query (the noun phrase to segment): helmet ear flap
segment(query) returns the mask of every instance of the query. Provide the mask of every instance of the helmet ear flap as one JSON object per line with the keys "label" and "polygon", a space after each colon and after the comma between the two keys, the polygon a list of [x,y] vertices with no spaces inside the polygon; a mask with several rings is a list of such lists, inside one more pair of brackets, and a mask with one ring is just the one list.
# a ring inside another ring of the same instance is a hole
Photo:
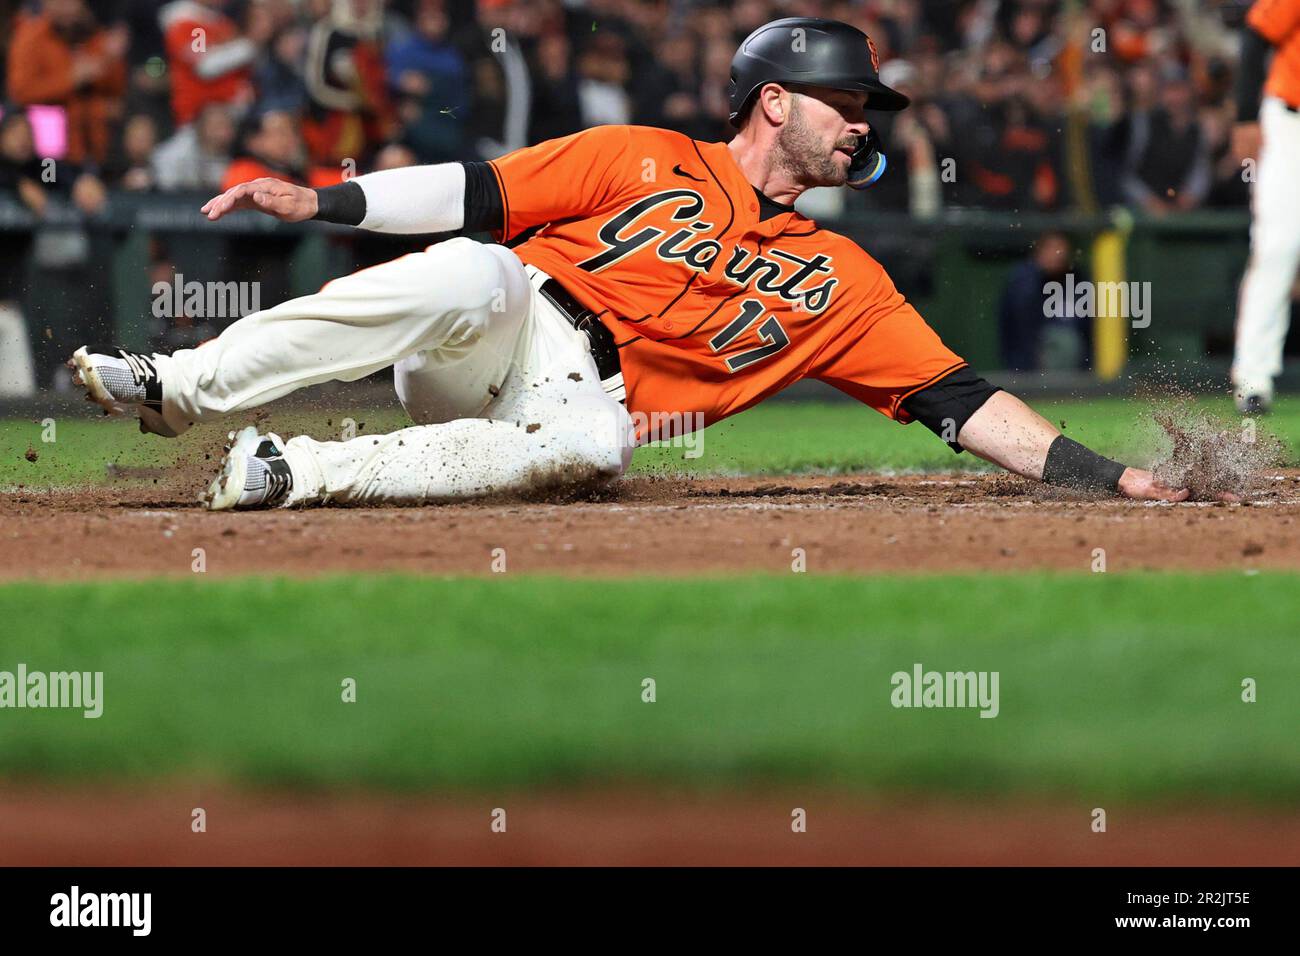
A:
{"label": "helmet ear flap", "polygon": [[878,136],[873,128],[861,139],[853,155],[847,175],[847,185],[860,190],[868,188],[876,183],[884,173],[887,167],[887,159]]}

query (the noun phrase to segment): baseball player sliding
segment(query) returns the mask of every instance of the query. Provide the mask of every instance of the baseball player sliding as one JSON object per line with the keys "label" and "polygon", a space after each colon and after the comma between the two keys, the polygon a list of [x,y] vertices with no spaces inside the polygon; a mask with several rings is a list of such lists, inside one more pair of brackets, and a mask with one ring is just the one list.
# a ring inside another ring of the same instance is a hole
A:
{"label": "baseball player sliding", "polygon": [[[1251,256],[1240,289],[1232,379],[1238,408],[1245,414],[1268,413],[1273,397],[1274,378],[1282,371],[1283,348],[1288,327],[1292,285],[1300,262],[1300,179],[1295,174],[1300,148],[1300,0],[1259,0],[1250,9],[1242,38],[1241,61],[1237,84],[1238,127],[1234,130],[1234,147],[1238,157],[1258,157],[1252,200]],[[1270,65],[1267,58],[1271,48],[1275,48]]]}
{"label": "baseball player sliding", "polygon": [[886,165],[864,112],[904,109],[908,99],[880,83],[872,41],[846,23],[791,17],[766,24],[744,40],[733,61],[730,93],[735,137],[730,143],[703,143],[660,129],[609,125],[516,151],[489,163],[451,163],[373,173],[318,191],[266,178],[235,186],[202,207],[210,220],[249,208],[292,222],[317,219],[391,233],[490,231],[503,245],[456,238],[329,283],[320,292],[247,316],[201,347],[162,356],[94,346],[79,348],[70,363],[92,399],[113,412],[135,406],[143,430],[174,437],[192,425],[265,404],[306,385],[359,378],[393,365],[398,396],[416,425],[387,435],[336,442],[239,431],[205,499],[212,510],[332,502],[424,502],[612,480],[623,473],[654,420],[716,423],[809,376],[829,383],[898,422],[920,421],[949,443],[1032,479],[1150,499],[1183,500],[1188,491],[1161,486],[1150,473],[1103,458],[1063,435],[1020,400],[989,385],[947,348],[864,250],[794,211],[792,203],[807,188],[830,185],[870,185]]}

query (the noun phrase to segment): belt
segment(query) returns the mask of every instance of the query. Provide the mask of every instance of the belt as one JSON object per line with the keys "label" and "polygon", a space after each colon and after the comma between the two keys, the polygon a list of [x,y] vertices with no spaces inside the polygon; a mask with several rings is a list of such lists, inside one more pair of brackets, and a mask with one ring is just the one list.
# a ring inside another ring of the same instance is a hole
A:
{"label": "belt", "polygon": [[625,401],[626,393],[619,354],[613,333],[597,318],[596,313],[582,305],[555,278],[548,278],[537,288],[575,328],[587,336],[589,348],[605,391],[619,402]]}

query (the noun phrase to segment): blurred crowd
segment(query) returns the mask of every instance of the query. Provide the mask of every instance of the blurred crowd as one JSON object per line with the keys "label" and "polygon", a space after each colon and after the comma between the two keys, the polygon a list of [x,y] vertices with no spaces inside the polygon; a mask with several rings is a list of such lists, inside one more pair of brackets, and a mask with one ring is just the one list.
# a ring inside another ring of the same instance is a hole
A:
{"label": "blurred crowd", "polygon": [[1228,153],[1232,78],[1242,0],[733,0],[144,0],[0,0],[5,79],[0,186],[38,208],[41,159],[53,156],[81,173],[56,180],[87,211],[102,205],[104,189],[213,191],[233,180],[268,173],[310,184],[337,182],[342,175],[405,164],[484,158],[600,123],[634,123],[668,127],[708,141],[728,137],[728,66],[739,40],[758,25],[783,15],[823,15],[854,23],[875,39],[885,80],[913,97],[914,109],[878,119],[892,157],[891,172],[871,196],[874,205],[926,214],[944,205],[1020,210],[1129,205],[1152,214],[1246,201],[1239,161]]}
{"label": "blurred crowd", "polygon": [[[163,0],[0,0],[0,200],[44,218],[51,203],[91,218],[116,194],[207,194],[264,174],[320,187],[368,171],[420,163],[491,158],[528,144],[601,124],[635,123],[671,128],[705,141],[729,138],[727,83],[736,45],[757,26],[784,15],[825,16],[853,23],[871,36],[880,55],[882,79],[912,97],[911,110],[874,115],[890,157],[889,172],[871,191],[813,190],[800,199],[802,210],[819,217],[871,207],[927,218],[954,206],[1013,211],[1095,211],[1121,204],[1152,217],[1208,206],[1245,206],[1249,187],[1229,146],[1239,29],[1250,0]],[[63,316],[106,315],[112,250],[96,249],[97,235],[5,229],[0,226],[0,353],[23,337],[21,312],[42,309],[61,318],[29,320],[36,380],[46,383],[61,351],[79,335]],[[185,234],[150,238],[150,279],[178,272],[187,251],[207,270],[260,278],[264,306],[289,296],[286,239],[245,239],[200,252],[201,238]],[[929,280],[916,250],[877,250],[908,294]],[[220,330],[179,316],[158,324],[159,341],[174,347]],[[358,237],[350,247],[359,265],[396,254],[379,238]],[[64,275],[68,298],[53,295],[55,274]],[[33,269],[42,276],[42,296],[30,297]]]}

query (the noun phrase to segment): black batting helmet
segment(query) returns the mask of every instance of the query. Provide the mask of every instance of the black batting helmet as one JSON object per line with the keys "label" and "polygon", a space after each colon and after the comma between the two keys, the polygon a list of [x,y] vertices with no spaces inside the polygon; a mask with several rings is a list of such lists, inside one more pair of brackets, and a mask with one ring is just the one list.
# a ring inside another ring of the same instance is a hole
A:
{"label": "black batting helmet", "polygon": [[910,104],[907,97],[880,82],[879,61],[873,42],[862,31],[842,22],[821,18],[792,17],[769,22],[751,33],[741,44],[733,58],[729,82],[730,122],[736,127],[756,93],[766,83],[811,85],[867,93],[867,109],[889,111],[902,110]]}

